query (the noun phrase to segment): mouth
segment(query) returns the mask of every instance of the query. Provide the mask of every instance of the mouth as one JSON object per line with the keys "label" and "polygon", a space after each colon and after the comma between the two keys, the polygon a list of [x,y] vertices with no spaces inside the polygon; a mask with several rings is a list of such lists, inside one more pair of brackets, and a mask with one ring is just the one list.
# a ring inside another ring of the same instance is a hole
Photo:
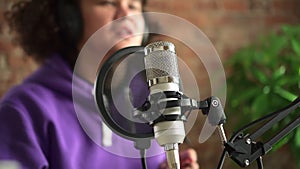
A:
{"label": "mouth", "polygon": [[131,19],[133,18],[126,17],[113,22],[113,24],[111,28],[113,33],[116,38],[121,40],[124,39],[128,38],[133,37],[135,33],[139,32],[138,30],[139,28],[136,22],[136,19]]}
{"label": "mouth", "polygon": [[124,39],[124,38],[128,38],[132,36],[133,36],[133,30],[126,26],[120,26],[119,28],[114,31],[116,36],[119,38]]}

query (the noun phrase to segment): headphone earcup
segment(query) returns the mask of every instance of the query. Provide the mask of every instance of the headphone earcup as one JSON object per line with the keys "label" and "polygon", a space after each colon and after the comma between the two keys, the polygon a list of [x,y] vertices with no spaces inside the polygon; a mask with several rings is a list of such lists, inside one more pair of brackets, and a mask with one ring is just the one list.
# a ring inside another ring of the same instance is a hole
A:
{"label": "headphone earcup", "polygon": [[82,24],[82,17],[81,15],[79,6],[76,4],[77,2],[73,0],[58,0],[58,6],[57,10],[58,18],[58,23],[61,31],[61,35],[66,42],[71,44],[76,45],[80,39],[82,35],[82,29],[83,31]]}

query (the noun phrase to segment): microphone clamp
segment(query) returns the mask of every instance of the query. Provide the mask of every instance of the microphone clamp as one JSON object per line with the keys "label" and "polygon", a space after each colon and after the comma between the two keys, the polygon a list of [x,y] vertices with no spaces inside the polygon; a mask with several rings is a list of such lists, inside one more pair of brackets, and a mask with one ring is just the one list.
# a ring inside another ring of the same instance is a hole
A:
{"label": "microphone clamp", "polygon": [[[150,95],[150,99],[145,101],[143,105],[135,109],[133,113],[134,117],[139,119],[152,125],[162,121],[174,121],[176,120],[187,121],[188,118],[192,110],[202,110],[203,114],[208,116],[210,113],[209,119],[208,119],[211,125],[218,126],[226,122],[226,117],[224,112],[220,101],[218,97],[213,96],[206,99],[202,101],[197,101],[188,97],[180,92],[176,91],[164,91]],[[162,113],[164,109],[171,108],[174,107],[181,107],[181,115],[165,115]],[[162,100],[170,98],[176,98],[173,100],[160,101]]]}

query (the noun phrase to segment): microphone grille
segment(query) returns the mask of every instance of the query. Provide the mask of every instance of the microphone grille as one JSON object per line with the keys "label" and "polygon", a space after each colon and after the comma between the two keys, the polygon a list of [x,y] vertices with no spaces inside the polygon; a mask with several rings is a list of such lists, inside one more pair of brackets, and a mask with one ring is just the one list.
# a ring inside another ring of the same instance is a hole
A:
{"label": "microphone grille", "polygon": [[147,80],[151,80],[162,77],[170,77],[178,79],[180,78],[178,69],[177,56],[175,52],[175,47],[172,43],[164,41],[157,41],[159,42],[155,42],[151,43],[145,47],[145,64]]}

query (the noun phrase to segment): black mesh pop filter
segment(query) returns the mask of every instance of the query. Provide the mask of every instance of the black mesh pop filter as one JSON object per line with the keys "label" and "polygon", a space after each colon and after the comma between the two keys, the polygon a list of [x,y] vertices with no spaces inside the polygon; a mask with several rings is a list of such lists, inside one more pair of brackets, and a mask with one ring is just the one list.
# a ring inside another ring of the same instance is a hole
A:
{"label": "black mesh pop filter", "polygon": [[153,128],[145,122],[141,121],[134,117],[134,112],[135,108],[140,107],[146,100],[149,94],[144,67],[144,48],[140,46],[135,46],[133,47],[128,47],[118,51],[106,60],[99,70],[94,87],[95,93],[95,99],[100,115],[107,126],[119,135],[127,139],[135,141],[139,139],[153,138]]}

